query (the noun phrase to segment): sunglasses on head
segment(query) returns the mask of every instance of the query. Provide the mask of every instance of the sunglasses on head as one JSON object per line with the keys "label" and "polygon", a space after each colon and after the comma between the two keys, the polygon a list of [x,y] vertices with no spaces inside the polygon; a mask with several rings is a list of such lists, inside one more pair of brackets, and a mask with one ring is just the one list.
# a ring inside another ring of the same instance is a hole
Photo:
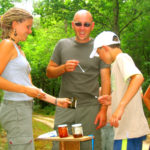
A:
{"label": "sunglasses on head", "polygon": [[85,27],[90,27],[91,24],[87,22],[83,24],[80,22],[75,22],[75,25],[79,27],[83,25]]}

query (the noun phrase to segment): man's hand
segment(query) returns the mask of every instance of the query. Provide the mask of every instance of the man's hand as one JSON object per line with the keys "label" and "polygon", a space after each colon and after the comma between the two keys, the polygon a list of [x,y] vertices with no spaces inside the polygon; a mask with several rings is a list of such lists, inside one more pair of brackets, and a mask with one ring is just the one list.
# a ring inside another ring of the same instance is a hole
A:
{"label": "man's hand", "polygon": [[[101,108],[100,112],[97,114],[94,124],[99,126],[96,127],[96,129],[97,129],[101,128],[107,124],[107,109],[103,108]],[[106,106],[101,106],[104,107]]]}
{"label": "man's hand", "polygon": [[65,71],[67,72],[71,72],[75,70],[77,65],[78,65],[79,61],[75,60],[67,60],[65,64]]}

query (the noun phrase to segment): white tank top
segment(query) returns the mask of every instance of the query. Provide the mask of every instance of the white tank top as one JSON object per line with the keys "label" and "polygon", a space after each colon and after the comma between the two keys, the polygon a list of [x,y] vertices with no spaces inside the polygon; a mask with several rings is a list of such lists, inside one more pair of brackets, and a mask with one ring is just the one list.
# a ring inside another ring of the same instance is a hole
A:
{"label": "white tank top", "polygon": [[[29,64],[27,60],[20,52],[16,44],[14,43],[13,43],[15,47],[18,54],[18,56],[14,59],[9,61],[7,65],[2,74],[2,77],[9,81],[13,82],[14,83],[26,86],[32,86],[31,82],[29,78],[29,76],[31,69]],[[12,92],[6,91],[4,89],[4,98],[5,100],[20,101],[32,100],[33,98],[28,96],[28,95],[21,93]]]}

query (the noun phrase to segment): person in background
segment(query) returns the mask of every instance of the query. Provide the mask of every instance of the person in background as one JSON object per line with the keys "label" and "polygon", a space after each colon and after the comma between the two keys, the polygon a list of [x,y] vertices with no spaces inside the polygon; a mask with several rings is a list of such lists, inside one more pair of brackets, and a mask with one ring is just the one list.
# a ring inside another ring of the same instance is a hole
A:
{"label": "person in background", "polygon": [[[144,114],[141,97],[141,90],[140,88],[144,80],[143,76],[140,71],[135,65],[131,57],[127,54],[122,52],[120,48],[120,41],[118,36],[114,33],[110,31],[104,31],[97,36],[94,41],[94,48],[91,54],[90,53],[90,58],[92,58],[99,53],[100,60],[101,59],[106,63],[111,65],[111,88],[112,94],[111,92],[112,100],[112,115],[110,119],[110,124],[114,127],[115,131],[114,140],[114,150],[123,150],[121,149],[127,150],[131,149],[132,150],[142,150],[142,142],[150,132],[149,128],[148,123]],[[108,99],[111,97],[103,96],[101,99]]]}
{"label": "person in background", "polygon": [[[110,94],[110,66],[105,64],[103,61],[98,58],[92,59],[94,60],[89,59],[89,54],[91,53],[93,46],[93,39],[89,36],[94,27],[93,19],[91,13],[86,10],[80,10],[75,13],[72,23],[72,27],[75,33],[75,37],[65,39],[61,39],[57,44],[54,51],[50,61],[47,67],[47,78],[56,78],[62,76],[60,92],[59,97],[77,97],[77,105],[76,109],[66,109],[56,108],[54,128],[57,129],[57,126],[61,124],[67,124],[69,128],[69,133],[72,134],[71,129],[71,125],[77,123],[82,123],[83,129],[83,134],[87,136],[92,134],[95,138],[94,146],[94,150],[101,150],[101,145],[100,140],[101,142],[100,130],[95,130],[104,126],[105,126],[107,120],[106,118],[107,106],[100,106],[97,98],[99,94],[99,78],[101,74],[101,85],[102,89],[101,94]],[[92,145],[90,140],[85,142],[81,142],[80,149],[83,150],[92,150]],[[53,142],[53,150],[59,150],[58,143]]]}
{"label": "person in background", "polygon": [[149,111],[150,109],[150,85],[149,85],[145,93],[144,92],[143,100],[145,104]]}
{"label": "person in background", "polygon": [[2,127],[6,130],[7,134],[8,144],[8,150],[34,150],[34,143],[32,127],[32,110],[33,98],[38,98],[45,101],[56,105],[62,107],[66,108],[70,103],[67,98],[57,98],[47,94],[40,89],[36,87],[32,84],[31,75],[30,76],[31,69],[29,64],[23,52],[20,48],[18,44],[21,41],[25,41],[28,35],[32,33],[31,26],[32,28],[33,19],[32,15],[26,11],[22,9],[14,7],[10,9],[0,17],[0,26],[2,30],[2,40],[0,43],[0,87],[4,92],[4,97],[0,107],[0,120]]}
{"label": "person in background", "polygon": [[106,99],[101,99],[101,86],[99,89],[99,94],[100,98],[99,96],[98,100],[100,103],[100,104],[108,106],[107,113],[107,124],[103,127],[101,129],[101,140],[102,150],[113,150],[113,146],[114,140],[113,141],[114,137],[114,131],[112,126],[110,125],[109,120],[110,119],[112,114],[111,107],[111,97],[110,95],[106,95],[104,96],[108,98]]}

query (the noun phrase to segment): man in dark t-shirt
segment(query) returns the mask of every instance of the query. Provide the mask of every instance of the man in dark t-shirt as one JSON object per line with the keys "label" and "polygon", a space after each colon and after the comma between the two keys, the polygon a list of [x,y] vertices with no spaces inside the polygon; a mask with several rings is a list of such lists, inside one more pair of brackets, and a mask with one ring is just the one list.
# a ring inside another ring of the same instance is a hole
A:
{"label": "man in dark t-shirt", "polygon": [[[110,66],[106,65],[103,61],[98,58],[89,59],[89,56],[93,48],[93,39],[89,36],[94,27],[94,24],[91,13],[85,10],[81,10],[76,13],[72,22],[72,28],[74,29],[76,36],[72,38],[63,39],[58,42],[56,46],[48,66],[47,69],[47,76],[50,78],[54,78],[62,76],[61,88],[60,89],[59,97],[77,97],[78,100],[76,109],[64,109],[57,107],[55,117],[55,129],[57,129],[57,126],[61,124],[68,124],[69,129],[69,133],[72,134],[71,129],[71,125],[77,123],[82,123],[84,135],[94,135],[95,138],[94,147],[95,150],[101,150],[100,137],[100,130],[95,130],[104,126],[105,126],[106,122],[106,116],[107,106],[100,106],[97,99],[99,91],[99,77],[101,74],[101,79],[102,95],[106,94],[110,94]],[[81,142],[80,146],[81,150],[92,150],[92,145],[90,140],[86,142]],[[59,145],[54,142],[53,146],[53,150],[58,150]],[[79,63],[83,69],[83,70],[79,67]]]}

